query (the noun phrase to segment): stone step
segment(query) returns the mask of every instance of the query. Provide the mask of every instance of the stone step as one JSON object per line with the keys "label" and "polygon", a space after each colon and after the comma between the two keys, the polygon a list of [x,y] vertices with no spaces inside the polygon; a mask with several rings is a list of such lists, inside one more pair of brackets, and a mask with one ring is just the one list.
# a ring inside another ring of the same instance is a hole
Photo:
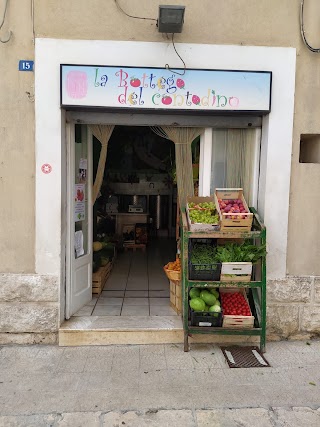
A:
{"label": "stone step", "polygon": [[[156,344],[183,343],[184,339],[184,335],[182,321],[179,316],[84,316],[82,317],[73,317],[62,324],[59,330],[59,346],[115,345],[136,344]],[[258,337],[224,336],[202,335],[196,335],[189,338],[190,343],[194,342],[209,343],[231,343],[240,342],[256,342]]]}

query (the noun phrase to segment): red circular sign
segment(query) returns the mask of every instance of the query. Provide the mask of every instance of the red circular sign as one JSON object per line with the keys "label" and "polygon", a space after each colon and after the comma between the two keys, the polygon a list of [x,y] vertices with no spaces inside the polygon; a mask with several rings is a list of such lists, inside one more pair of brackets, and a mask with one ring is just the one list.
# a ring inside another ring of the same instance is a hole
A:
{"label": "red circular sign", "polygon": [[41,169],[44,174],[48,174],[51,173],[52,169],[52,166],[49,164],[43,164],[41,168]]}

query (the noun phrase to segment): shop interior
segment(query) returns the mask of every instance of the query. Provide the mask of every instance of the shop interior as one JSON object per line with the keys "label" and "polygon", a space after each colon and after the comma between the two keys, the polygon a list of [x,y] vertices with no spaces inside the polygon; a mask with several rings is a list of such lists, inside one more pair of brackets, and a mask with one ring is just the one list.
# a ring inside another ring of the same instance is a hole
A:
{"label": "shop interior", "polygon": [[[170,288],[168,279],[163,268],[168,262],[175,260],[179,251],[177,247],[179,213],[177,209],[177,190],[175,168],[175,147],[173,142],[165,138],[154,128],[138,126],[115,126],[109,140],[102,185],[93,209],[93,299],[73,316],[177,316],[178,312],[170,302]],[[192,142],[192,157],[195,194],[198,190],[199,170],[200,136]],[[93,178],[97,173],[102,144],[93,136]],[[81,125],[76,125],[76,142],[77,132],[81,132]],[[104,277],[98,277],[102,270],[106,271]]]}

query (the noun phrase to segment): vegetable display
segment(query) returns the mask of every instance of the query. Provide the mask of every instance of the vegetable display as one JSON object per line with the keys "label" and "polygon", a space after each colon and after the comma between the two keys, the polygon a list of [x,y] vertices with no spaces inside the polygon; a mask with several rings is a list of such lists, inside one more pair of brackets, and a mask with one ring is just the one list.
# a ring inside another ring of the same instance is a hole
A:
{"label": "vegetable display", "polygon": [[195,265],[195,269],[203,269],[205,265],[211,265],[215,268],[215,264],[226,262],[250,262],[255,263],[262,257],[266,256],[266,245],[257,246],[252,244],[248,239],[241,244],[233,243],[227,243],[224,245],[215,247],[203,244],[194,244],[191,255],[191,263]]}
{"label": "vegetable display", "polygon": [[195,243],[192,249],[191,258],[191,263],[196,271],[207,270],[209,265],[213,270],[217,270],[216,261],[216,248],[212,246],[204,244],[199,244]]}
{"label": "vegetable display", "polygon": [[249,306],[243,294],[237,292],[232,293],[221,293],[221,303],[223,310],[224,315],[231,315],[252,316],[251,311]]}
{"label": "vegetable display", "polygon": [[254,245],[247,240],[240,245],[235,243],[228,243],[223,246],[218,246],[216,249],[215,258],[216,262],[250,262],[255,263],[261,258],[266,256],[266,245],[256,246],[258,245]]}
{"label": "vegetable display", "polygon": [[246,219],[248,215],[242,215],[249,212],[243,204],[242,200],[240,199],[234,199],[236,200],[228,199],[218,199],[219,206],[221,213],[225,213],[229,214],[225,217],[228,219]]}
{"label": "vegetable display", "polygon": [[197,288],[191,288],[189,292],[189,298],[190,296],[189,304],[190,308],[196,312],[200,312],[219,313],[221,312],[221,307],[219,299],[219,292],[215,289],[205,290],[201,290]]}
{"label": "vegetable display", "polygon": [[220,223],[219,222],[219,216],[216,210],[216,205],[212,202],[206,202],[198,203],[190,202],[188,205],[188,209],[190,219],[192,223],[216,224]]}

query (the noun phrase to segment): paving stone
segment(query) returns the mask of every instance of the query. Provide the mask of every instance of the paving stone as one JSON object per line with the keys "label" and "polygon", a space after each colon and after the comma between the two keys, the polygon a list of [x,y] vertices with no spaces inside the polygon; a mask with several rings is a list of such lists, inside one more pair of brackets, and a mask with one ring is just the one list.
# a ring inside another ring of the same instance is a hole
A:
{"label": "paving stone", "polygon": [[[145,411],[150,408],[155,410],[210,409],[242,408],[259,406],[263,408],[275,406],[320,407],[320,364],[301,366],[305,362],[311,363],[320,350],[320,341],[314,340],[309,346],[304,342],[282,342],[268,343],[266,357],[268,361],[272,360],[272,368],[229,369],[219,348],[210,344],[192,344],[190,353],[183,353],[183,345],[177,344],[142,346],[100,346],[65,348],[54,346],[12,346],[0,347],[0,413],[4,416],[16,415],[21,416],[38,414],[82,412],[135,411]],[[96,371],[87,370],[96,363],[100,368]]]}
{"label": "paving stone", "polygon": [[140,412],[134,412],[132,411],[122,414],[118,412],[111,412],[103,416],[103,425],[107,427],[112,426],[148,427],[172,426],[175,427],[195,427],[192,411],[188,410],[164,410],[156,411],[150,410],[152,411]]}
{"label": "paving stone", "polygon": [[114,349],[114,353],[112,366],[112,370],[121,371],[126,367],[130,367],[130,369],[139,369],[140,361],[140,349],[138,345],[132,345],[128,346],[116,346]]}
{"label": "paving stone", "polygon": [[169,344],[165,346],[165,353],[167,364],[168,369],[186,369],[193,370],[193,365],[192,356],[191,352],[183,352],[183,346],[179,344]]}
{"label": "paving stone", "polygon": [[57,418],[57,414],[50,414],[48,415],[40,415],[18,416],[0,416],[0,427],[35,427],[39,426],[53,427],[54,423]]}
{"label": "paving stone", "polygon": [[110,346],[98,347],[95,346],[88,348],[87,357],[84,368],[84,372],[110,372],[112,368],[113,359],[114,351],[114,346]]}
{"label": "paving stone", "polygon": [[77,393],[77,400],[73,410],[79,411],[115,411],[120,409],[123,410],[144,409],[149,408],[146,406],[141,406],[139,392],[138,388],[132,388],[128,387],[128,384],[124,384],[123,388],[119,389],[115,388],[107,390],[99,390],[101,391],[92,390],[84,391]]}
{"label": "paving stone", "polygon": [[268,410],[260,408],[250,409],[233,409],[196,411],[197,427],[254,427],[275,427],[272,421]]}
{"label": "paving stone", "polygon": [[76,347],[74,348],[67,348],[63,353],[56,368],[56,372],[61,372],[72,373],[83,372],[88,356],[88,350],[84,347]]}
{"label": "paving stone", "polygon": [[61,414],[61,418],[56,425],[60,427],[100,427],[100,420],[101,412],[91,412],[87,413],[79,412],[72,413],[65,413]]}
{"label": "paving stone", "polygon": [[32,391],[18,392],[11,395],[6,401],[1,412],[4,415],[26,415],[46,413],[57,412],[56,413],[77,411],[77,395],[73,392],[65,392],[60,389],[60,392],[54,391],[50,391],[50,384],[48,384],[48,389],[45,391]]}
{"label": "paving stone", "polygon": [[303,426],[314,427],[320,427],[320,412],[307,407],[293,407],[292,410],[285,409],[279,408],[274,408],[274,412],[276,413],[277,417],[277,422],[279,427],[299,427]]}

